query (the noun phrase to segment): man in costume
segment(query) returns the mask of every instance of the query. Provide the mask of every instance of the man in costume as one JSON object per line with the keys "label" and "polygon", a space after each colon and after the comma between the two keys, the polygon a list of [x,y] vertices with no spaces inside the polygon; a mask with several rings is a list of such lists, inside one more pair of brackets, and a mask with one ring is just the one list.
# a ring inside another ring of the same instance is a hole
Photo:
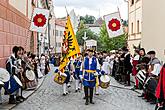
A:
{"label": "man in costume", "polygon": [[130,75],[132,72],[131,58],[131,56],[128,49],[125,47],[124,49],[123,47],[124,54],[125,52],[124,59],[124,70],[126,77],[125,75],[126,80],[125,78],[125,84],[128,86],[130,86]]}
{"label": "man in costume", "polygon": [[145,83],[147,84],[147,87],[145,89],[146,93],[146,97],[147,101],[151,102],[151,104],[157,103],[156,102],[156,100],[154,94],[155,96],[155,92],[157,84],[158,81],[157,81],[161,68],[161,64],[158,58],[155,57],[156,53],[155,51],[150,51],[146,54],[148,54],[150,58],[150,61],[148,65],[148,70],[147,79],[148,79],[150,79],[150,82],[147,82],[147,80],[146,81]]}
{"label": "man in costume", "polygon": [[[96,72],[99,68],[99,63],[96,58],[96,57],[93,56],[93,50],[88,50],[89,52],[88,51],[88,55],[89,56],[85,57],[84,64],[84,73],[83,77],[82,75],[80,76],[83,81],[84,88],[85,98],[86,100],[85,105],[88,105],[89,103],[88,95],[89,96],[90,96],[90,103],[93,104],[94,104],[93,99],[93,91],[96,84],[96,80],[97,72]],[[89,88],[90,90],[90,94],[88,92]]]}
{"label": "man in costume", "polygon": [[[12,50],[12,54],[8,59],[6,63],[6,68],[7,70],[10,74],[10,76],[17,75],[18,70],[17,65],[17,58],[19,58],[19,56],[21,53],[20,48],[16,46],[14,46]],[[9,94],[9,104],[16,104],[16,102],[20,102],[20,99],[18,95],[18,90],[11,94],[7,92],[9,91],[5,90],[5,94]],[[10,86],[10,83],[7,85]],[[15,100],[15,96],[17,96],[16,98]],[[7,90],[7,87],[6,88]]]}
{"label": "man in costume", "polygon": [[75,86],[76,89],[75,92],[79,92],[77,91],[80,90],[80,85],[79,87],[80,81],[80,77],[79,76],[81,71],[80,70],[82,66],[82,63],[80,55],[78,58],[77,56],[77,58],[74,62],[73,64],[74,66],[75,71],[74,72]]}

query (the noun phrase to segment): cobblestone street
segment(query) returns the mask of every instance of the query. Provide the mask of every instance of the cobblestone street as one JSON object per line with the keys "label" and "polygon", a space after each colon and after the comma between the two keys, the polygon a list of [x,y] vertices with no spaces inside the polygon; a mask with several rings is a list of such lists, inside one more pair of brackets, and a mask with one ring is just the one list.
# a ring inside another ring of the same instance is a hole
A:
{"label": "cobblestone street", "polygon": [[[46,78],[42,86],[30,97],[24,102],[20,104],[12,110],[15,110],[62,110],[101,110],[99,109],[108,110],[154,110],[154,105],[151,105],[140,98],[136,96],[140,95],[139,94],[130,90],[113,87],[112,86],[105,90],[101,90],[101,94],[98,96],[94,96],[95,105],[91,105],[87,106],[84,105],[83,95],[83,91],[82,91],[78,93],[74,93],[74,88],[73,83],[69,91],[71,91],[69,95],[65,96],[62,96],[62,86],[58,85],[59,84],[54,83],[53,78],[53,74],[49,74]],[[121,86],[121,85],[111,78],[111,84],[117,86]]]}

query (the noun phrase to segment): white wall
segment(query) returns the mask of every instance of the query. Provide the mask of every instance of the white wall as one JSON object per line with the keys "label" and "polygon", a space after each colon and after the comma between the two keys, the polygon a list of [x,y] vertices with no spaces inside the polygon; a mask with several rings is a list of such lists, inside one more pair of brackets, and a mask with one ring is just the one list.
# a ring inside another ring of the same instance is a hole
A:
{"label": "white wall", "polygon": [[17,10],[21,12],[25,15],[26,15],[26,14],[27,0],[9,0],[9,4],[16,8]]}
{"label": "white wall", "polygon": [[[56,30],[58,30],[58,35],[56,37],[56,43],[61,43],[62,46],[63,31],[64,33],[65,27],[57,25],[56,26]],[[56,53],[61,53],[62,52],[61,47],[57,46],[56,47]],[[62,32],[62,36],[61,37],[60,32]]]}
{"label": "white wall", "polygon": [[165,52],[165,0],[143,0],[143,20],[142,29],[143,27],[142,34],[142,46],[148,50],[156,50],[157,54],[157,57],[164,61],[165,61],[164,50]]}
{"label": "white wall", "polygon": [[96,34],[100,34],[100,27],[89,27],[90,30]]}

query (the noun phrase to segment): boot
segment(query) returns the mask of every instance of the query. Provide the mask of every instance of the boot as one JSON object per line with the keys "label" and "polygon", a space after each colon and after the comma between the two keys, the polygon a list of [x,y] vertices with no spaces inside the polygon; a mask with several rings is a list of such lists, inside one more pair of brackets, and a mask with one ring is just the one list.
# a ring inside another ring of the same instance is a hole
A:
{"label": "boot", "polygon": [[84,86],[85,99],[86,99],[85,105],[88,105],[89,104],[88,93],[88,87]]}
{"label": "boot", "polygon": [[95,88],[90,88],[90,103],[93,104],[94,104],[93,99],[93,89]]}
{"label": "boot", "polygon": [[89,101],[87,96],[86,100],[85,105],[89,105]]}
{"label": "boot", "polygon": [[10,95],[9,98],[9,104],[16,104],[16,99],[15,101],[14,95]]}

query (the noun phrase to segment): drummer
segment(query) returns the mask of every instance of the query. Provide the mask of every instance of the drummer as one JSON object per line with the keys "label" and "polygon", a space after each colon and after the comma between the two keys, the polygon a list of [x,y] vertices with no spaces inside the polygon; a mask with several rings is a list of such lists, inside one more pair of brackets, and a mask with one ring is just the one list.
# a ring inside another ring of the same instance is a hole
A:
{"label": "drummer", "polygon": [[[93,99],[93,91],[96,84],[96,77],[94,77],[98,74],[96,73],[97,69],[99,69],[99,63],[96,58],[96,57],[93,56],[93,50],[88,50],[88,56],[85,57],[84,64],[83,63],[84,67],[84,73],[83,77],[82,75],[80,76],[81,80],[83,80],[84,89],[85,97],[86,100],[85,105],[88,105],[90,101],[91,104],[94,104]],[[90,100],[89,102],[88,96],[90,96]],[[90,93],[88,93],[88,90],[90,90]]]}
{"label": "drummer", "polygon": [[75,92],[79,92],[77,91],[80,90],[80,86],[79,85],[80,81],[80,77],[79,77],[81,70],[80,70],[82,66],[81,56],[77,57],[77,58],[74,62],[73,64],[75,69],[74,76],[76,89]]}
{"label": "drummer", "polygon": [[[16,70],[17,72],[17,68],[16,63],[17,59],[21,53],[21,50],[20,52],[19,47],[15,46],[14,46],[12,50],[12,54],[8,59],[6,63],[6,68],[8,72],[9,72],[11,76],[14,75],[18,74],[17,73]],[[19,97],[18,99],[18,95],[15,100],[15,96],[18,94],[16,93],[12,93],[14,94],[9,94],[9,104],[16,104],[16,102],[20,102]],[[8,94],[6,90],[5,93],[6,94]]]}

